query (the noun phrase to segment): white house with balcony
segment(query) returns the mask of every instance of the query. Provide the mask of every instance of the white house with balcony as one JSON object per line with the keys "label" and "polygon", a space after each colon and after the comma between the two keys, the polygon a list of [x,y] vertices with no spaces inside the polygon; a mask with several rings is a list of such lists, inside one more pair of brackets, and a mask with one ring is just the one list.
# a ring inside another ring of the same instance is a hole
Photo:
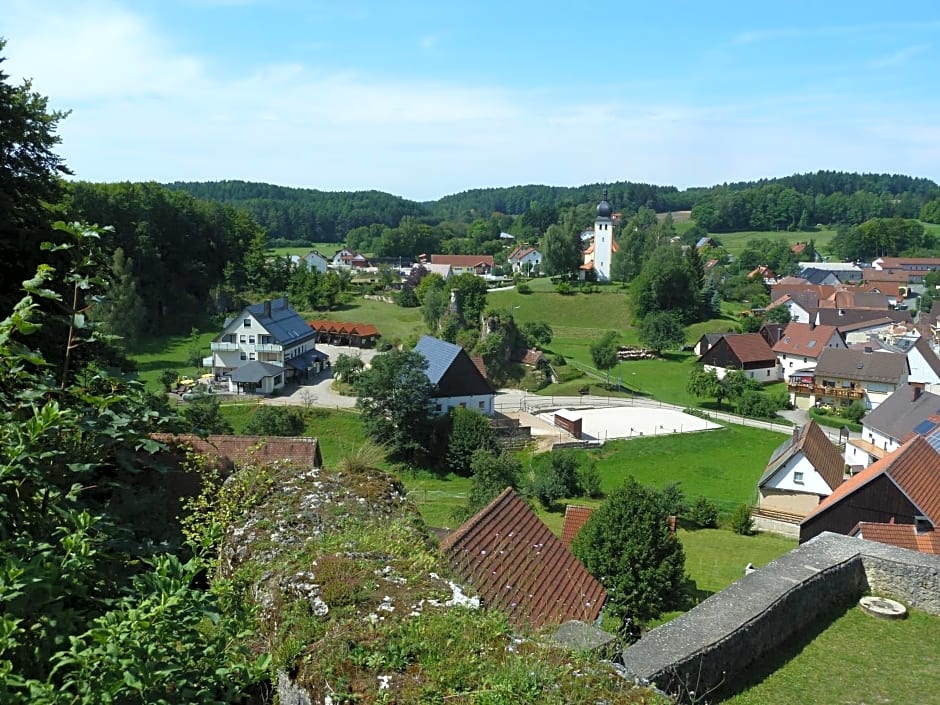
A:
{"label": "white house with balcony", "polygon": [[213,375],[227,381],[231,392],[269,394],[283,387],[288,380],[306,378],[321,371],[327,362],[327,356],[315,348],[316,332],[290,307],[285,297],[247,306],[236,316],[227,320],[222,331],[211,344]]}

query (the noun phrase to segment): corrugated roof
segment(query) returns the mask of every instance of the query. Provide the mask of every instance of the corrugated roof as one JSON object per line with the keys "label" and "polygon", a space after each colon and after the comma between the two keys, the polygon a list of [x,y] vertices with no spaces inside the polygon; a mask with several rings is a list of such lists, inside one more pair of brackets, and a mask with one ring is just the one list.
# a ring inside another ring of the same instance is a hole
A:
{"label": "corrugated roof", "polygon": [[570,547],[572,542],[577,534],[590,517],[593,512],[593,508],[584,507],[573,505],[566,505],[566,508],[562,533],[562,541],[566,547]]}
{"label": "corrugated roof", "polygon": [[520,628],[533,628],[575,620],[591,623],[597,619],[606,597],[605,589],[588,573],[580,562],[511,488],[507,489],[441,543],[441,549],[451,568],[477,591],[486,605],[505,612],[512,624]]}
{"label": "corrugated roof", "polygon": [[907,356],[899,353],[879,352],[867,353],[863,351],[840,348],[827,348],[819,358],[815,373],[817,378],[826,376],[851,380],[893,383],[897,384],[908,374]]}
{"label": "corrugated roof", "polygon": [[153,433],[150,437],[171,447],[192,448],[196,453],[217,459],[224,465],[238,467],[247,464],[257,464],[276,461],[288,461],[305,468],[322,467],[322,460],[318,439],[313,437],[277,437],[218,435],[211,435],[204,439],[191,434],[175,435],[163,433]]}
{"label": "corrugated roof", "polygon": [[278,344],[285,345],[293,345],[315,336],[309,325],[290,307],[286,296],[277,299],[248,306],[245,310],[251,314],[275,339]]}
{"label": "corrugated roof", "polygon": [[813,518],[829,509],[882,475],[887,475],[894,483],[934,526],[940,525],[940,455],[922,436],[915,436],[895,451],[844,482],[817,506],[800,524],[805,524]]}
{"label": "corrugated roof", "polygon": [[[899,386],[896,391],[865,416],[863,423],[865,427],[875,430],[884,435],[899,441],[918,428],[933,415],[940,413],[940,396],[923,391],[918,399],[914,401],[914,388],[908,383]],[[927,428],[917,433],[924,433],[933,428],[933,423]]]}
{"label": "corrugated roof", "polygon": [[460,346],[426,335],[421,337],[414,350],[420,353],[428,362],[428,366],[425,372],[432,384],[438,384],[456,358],[463,350]]}
{"label": "corrugated roof", "polygon": [[792,437],[775,450],[759,482],[759,487],[764,485],[773,475],[798,453],[802,452],[830,488],[833,490],[843,483],[845,465],[843,457],[835,446],[814,420],[810,420],[799,432],[796,438]]}

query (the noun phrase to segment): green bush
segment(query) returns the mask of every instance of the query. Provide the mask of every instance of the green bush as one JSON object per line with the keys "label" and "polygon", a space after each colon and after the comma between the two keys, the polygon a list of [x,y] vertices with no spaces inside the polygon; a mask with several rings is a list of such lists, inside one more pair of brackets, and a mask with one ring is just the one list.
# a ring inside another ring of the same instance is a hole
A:
{"label": "green bush", "polygon": [[855,423],[859,423],[866,413],[866,409],[860,401],[855,400],[848,406],[840,410],[839,415]]}
{"label": "green bush", "polygon": [[708,499],[703,497],[698,497],[689,508],[689,518],[698,526],[702,528],[718,528],[719,511],[715,503]]}
{"label": "green bush", "polygon": [[754,534],[754,523],[751,514],[751,509],[749,505],[745,504],[740,504],[731,515],[730,520],[731,529],[738,534],[748,536]]}
{"label": "green bush", "polygon": [[567,361],[565,357],[560,354],[556,354],[551,360],[552,365],[557,366],[555,367],[563,366],[567,365]]}
{"label": "green bush", "polygon": [[532,293],[532,289],[529,285],[525,283],[520,283],[522,284],[517,285],[516,289],[519,294],[527,295]]}
{"label": "green bush", "polygon": [[561,282],[555,286],[556,293],[563,295],[570,295],[574,293],[574,291],[570,284],[566,282]]}

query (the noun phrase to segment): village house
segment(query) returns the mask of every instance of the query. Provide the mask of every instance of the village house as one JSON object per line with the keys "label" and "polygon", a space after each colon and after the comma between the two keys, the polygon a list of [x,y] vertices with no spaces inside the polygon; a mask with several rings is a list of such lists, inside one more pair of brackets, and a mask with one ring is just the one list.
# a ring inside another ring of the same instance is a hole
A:
{"label": "village house", "polygon": [[454,276],[468,273],[478,276],[483,276],[491,274],[494,266],[494,259],[492,255],[460,255],[432,254],[429,261],[433,265],[449,265]]}
{"label": "village house", "polygon": [[846,347],[844,339],[835,327],[793,322],[787,325],[782,337],[772,348],[777,357],[781,372],[785,381],[790,382],[791,375],[811,376],[820,355],[825,349]]}
{"label": "village house", "polygon": [[333,261],[333,265],[339,267],[361,269],[369,266],[368,260],[362,255],[354,252],[346,248],[342,248],[334,254]]}
{"label": "village house", "polygon": [[445,414],[457,407],[473,409],[491,417],[494,412],[494,403],[495,389],[462,347],[430,336],[422,336],[415,348],[429,363],[425,373],[435,387],[432,399],[435,414]]}
{"label": "village house", "polygon": [[867,524],[907,525],[910,539],[916,544],[916,536],[930,533],[935,537],[940,518],[940,456],[935,448],[940,440],[931,436],[925,437],[916,435],[899,448],[844,482],[814,509],[801,523],[799,541],[803,543],[826,531],[847,535],[854,534],[872,538],[878,533]]}
{"label": "village house", "polygon": [[845,466],[841,453],[814,420],[802,427],[795,427],[792,436],[774,451],[758,484],[758,506],[756,514],[772,521],[788,523],[792,526],[791,533],[796,534],[796,527],[803,518],[816,508],[822,499],[828,496],[843,483]]}
{"label": "village house", "polygon": [[934,417],[940,417],[940,396],[926,391],[921,383],[909,383],[901,385],[875,409],[868,413],[863,419],[861,437],[847,439],[845,450],[845,463],[855,472],[862,470],[895,450],[914,433],[923,434],[940,424],[930,420]]}
{"label": "village house", "polygon": [[311,251],[299,257],[299,261],[303,262],[312,271],[317,271],[324,274],[326,273],[330,262],[325,256],[316,251]]}
{"label": "village house", "polygon": [[292,378],[304,378],[321,370],[327,361],[327,356],[315,348],[316,334],[290,306],[285,297],[248,306],[237,315],[227,320],[222,331],[211,343],[213,373],[216,379],[227,379],[230,392],[270,394],[281,388]]}
{"label": "village house", "polygon": [[784,307],[789,311],[792,322],[804,323],[808,323],[814,320],[818,309],[819,301],[818,296],[812,291],[796,292],[784,294],[769,304],[767,310],[779,307]]}
{"label": "village house", "polygon": [[867,409],[874,410],[908,379],[907,357],[902,354],[840,348],[826,349],[820,357],[813,373],[812,381],[808,383],[802,374],[798,379],[792,379],[788,385],[792,403],[799,408],[809,408],[816,405],[827,405],[837,408],[847,406],[857,400]]}
{"label": "village house", "polygon": [[512,251],[508,258],[508,261],[512,268],[513,272],[526,274],[539,273],[542,256],[540,252],[534,248],[523,246],[519,246]]}
{"label": "village house", "polygon": [[726,374],[733,370],[742,370],[750,379],[763,383],[778,381],[780,375],[777,356],[760,333],[747,333],[745,334],[725,334],[703,354],[700,360],[706,371],[715,371],[719,379],[723,379]]}
{"label": "village house", "polygon": [[863,277],[863,269],[856,264],[849,262],[800,262],[798,265],[800,272],[799,276],[803,277],[806,270],[823,271],[833,273],[841,283],[848,283],[861,281]]}
{"label": "village house", "polygon": [[705,333],[695,344],[693,347],[693,351],[700,357],[706,353],[716,343],[726,334],[723,333]]}
{"label": "village house", "polygon": [[592,625],[599,617],[606,598],[605,590],[563,543],[539,518],[523,499],[509,487],[440,543],[441,551],[453,571],[470,585],[488,607],[504,612],[513,626],[527,629],[559,625],[574,619]]}

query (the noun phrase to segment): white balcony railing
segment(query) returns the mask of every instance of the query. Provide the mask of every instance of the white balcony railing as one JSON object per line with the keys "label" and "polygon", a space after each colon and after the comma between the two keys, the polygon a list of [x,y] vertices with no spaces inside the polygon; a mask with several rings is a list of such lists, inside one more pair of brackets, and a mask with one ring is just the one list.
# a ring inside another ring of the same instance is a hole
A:
{"label": "white balcony railing", "polygon": [[231,342],[211,342],[210,347],[211,351],[215,352],[236,351],[239,349],[237,343]]}

